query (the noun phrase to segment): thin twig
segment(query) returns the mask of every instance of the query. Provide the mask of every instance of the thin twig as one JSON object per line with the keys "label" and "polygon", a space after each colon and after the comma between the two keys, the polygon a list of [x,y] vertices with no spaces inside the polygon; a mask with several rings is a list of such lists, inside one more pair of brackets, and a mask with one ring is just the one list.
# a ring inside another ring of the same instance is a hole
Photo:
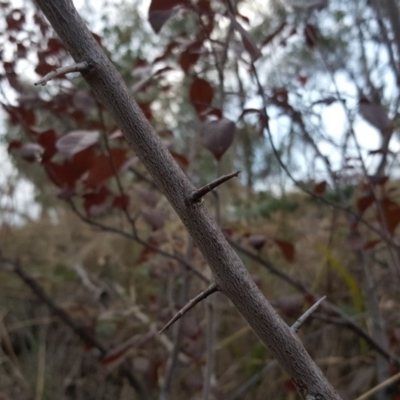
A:
{"label": "thin twig", "polygon": [[395,375],[387,379],[383,382],[382,382],[373,388],[356,399],[357,400],[364,400],[368,398],[372,395],[387,387],[391,385],[400,379],[400,372]]}
{"label": "thin twig", "polygon": [[104,231],[114,233],[135,241],[141,245],[165,257],[175,260],[187,269],[194,273],[198,277],[205,282],[209,283],[210,281],[204,274],[197,270],[194,266],[190,264],[180,257],[163,250],[152,244],[147,242],[139,237],[136,233],[132,234],[116,228],[101,223],[91,219],[87,217],[79,211],[73,201],[68,200],[68,204],[69,204],[73,212],[83,221],[91,225],[99,228]]}
{"label": "thin twig", "polygon": [[77,63],[67,66],[58,68],[50,72],[34,84],[36,86],[40,85],[44,86],[51,80],[52,80],[57,77],[64,75],[68,73],[76,72],[80,72],[89,69],[90,65],[86,62],[79,62],[81,63]]}
{"label": "thin twig", "polygon": [[326,296],[323,296],[302,315],[292,326],[291,328],[294,332],[298,332],[298,331],[304,323],[311,315],[313,313],[314,313],[319,306],[326,298]]}
{"label": "thin twig", "polygon": [[159,332],[160,334],[162,333],[167,329],[175,322],[178,320],[198,303],[205,299],[212,294],[218,291],[219,291],[219,289],[216,283],[212,283],[209,287],[200,293],[186,304],[182,309],[177,312],[174,316]]}
{"label": "thin twig", "polygon": [[[262,370],[255,374],[245,382],[224,400],[232,400],[241,399],[249,389],[257,384],[266,374],[272,367],[278,366],[277,360],[272,360],[265,365]],[[298,331],[305,321],[318,307],[327,296],[323,296],[298,319],[291,327],[294,332]]]}
{"label": "thin twig", "polygon": [[223,183],[239,175],[240,171],[236,171],[236,172],[221,176],[208,184],[194,191],[184,200],[187,205],[191,205],[198,202],[208,193]]}

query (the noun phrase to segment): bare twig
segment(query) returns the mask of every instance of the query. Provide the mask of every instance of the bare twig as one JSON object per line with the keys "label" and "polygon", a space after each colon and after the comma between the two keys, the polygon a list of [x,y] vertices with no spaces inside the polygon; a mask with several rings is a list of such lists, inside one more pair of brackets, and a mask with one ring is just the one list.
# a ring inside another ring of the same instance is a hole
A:
{"label": "bare twig", "polygon": [[400,379],[400,372],[382,382],[373,388],[356,399],[357,400],[365,400],[369,398],[381,390],[391,385]]}
{"label": "bare twig", "polygon": [[221,176],[208,184],[192,192],[185,200],[186,204],[189,205],[196,203],[202,200],[203,197],[208,193],[223,183],[239,175],[240,171],[236,171],[236,172]]}
{"label": "bare twig", "polygon": [[182,258],[176,255],[167,252],[150,243],[147,242],[139,237],[138,237],[137,233],[129,233],[111,226],[105,225],[99,222],[89,218],[80,212],[73,201],[69,199],[68,203],[75,214],[83,221],[104,231],[114,233],[135,241],[141,245],[148,248],[157,253],[165,257],[175,260],[202,280],[207,283],[211,282],[206,276],[199,271],[192,265]]}
{"label": "bare twig", "polygon": [[79,62],[81,63],[77,63],[67,66],[58,68],[45,75],[45,76],[35,83],[33,84],[36,86],[40,85],[44,86],[51,80],[52,80],[57,77],[64,75],[68,73],[77,72],[81,72],[89,69],[90,67],[89,63],[85,62]]}
{"label": "bare twig", "polygon": [[311,315],[313,313],[314,313],[319,306],[326,298],[326,296],[324,296],[321,298],[304,313],[292,326],[291,328],[294,332],[298,332],[298,331],[304,323]]}
{"label": "bare twig", "polygon": [[192,299],[177,313],[174,316],[159,332],[160,334],[162,333],[167,329],[175,322],[178,320],[192,308],[197,304],[212,294],[218,291],[219,291],[219,289],[216,283],[212,283],[209,287],[200,293],[195,297]]}

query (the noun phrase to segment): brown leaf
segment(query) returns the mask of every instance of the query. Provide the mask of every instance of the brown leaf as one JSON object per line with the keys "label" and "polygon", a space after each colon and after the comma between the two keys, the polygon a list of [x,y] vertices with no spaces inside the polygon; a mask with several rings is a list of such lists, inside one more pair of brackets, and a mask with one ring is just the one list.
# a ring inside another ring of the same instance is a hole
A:
{"label": "brown leaf", "polygon": [[200,134],[200,143],[213,154],[216,159],[219,160],[232,144],[234,137],[236,126],[234,122],[226,118],[223,118],[218,120],[205,122],[201,127]]}
{"label": "brown leaf", "polygon": [[291,243],[284,241],[276,239],[274,239],[274,242],[277,244],[281,251],[285,259],[289,262],[293,262],[295,257],[295,247]]}
{"label": "brown leaf", "polygon": [[372,240],[365,243],[364,245],[364,249],[366,250],[371,249],[375,247],[377,247],[375,246],[381,242],[381,240],[379,239],[375,239],[377,240]]}
{"label": "brown leaf", "polygon": [[186,167],[189,165],[189,161],[187,157],[184,155],[179,153],[173,152],[175,151],[170,151],[171,154],[176,161],[182,166]]}
{"label": "brown leaf", "polygon": [[285,315],[289,317],[300,317],[305,301],[304,295],[289,295],[280,298],[273,302],[272,301],[272,305]]}
{"label": "brown leaf", "polygon": [[307,24],[304,30],[305,40],[306,38],[306,43],[308,47],[312,48],[316,45],[318,33],[317,29],[314,25],[310,24]]}
{"label": "brown leaf", "polygon": [[252,246],[255,250],[259,250],[265,245],[266,241],[266,237],[263,235],[253,235],[248,238],[248,242],[250,246]]}
{"label": "brown leaf", "polygon": [[56,146],[60,154],[68,158],[70,158],[81,151],[91,146],[97,142],[99,138],[99,132],[97,131],[76,130],[69,133],[59,138],[56,142]]}
{"label": "brown leaf", "polygon": [[314,188],[314,193],[318,195],[321,195],[325,193],[326,191],[327,186],[327,182],[326,181],[322,181],[322,182],[316,184]]}
{"label": "brown leaf", "polygon": [[90,193],[83,195],[84,203],[84,207],[86,212],[88,216],[93,217],[99,216],[103,213],[109,208],[110,202],[110,192],[105,186],[101,186],[96,192]]}
{"label": "brown leaf", "polygon": [[164,225],[165,217],[163,213],[155,209],[144,208],[141,210],[141,214],[146,223],[151,227],[153,231],[158,230],[164,227]]}
{"label": "brown leaf", "polygon": [[148,17],[149,22],[151,26],[156,33],[159,33],[164,24],[173,16],[178,12],[180,8],[188,4],[188,0],[152,0],[149,8]]}
{"label": "brown leaf", "polygon": [[[385,198],[380,201],[378,206],[380,207],[383,215],[383,219],[387,230],[392,236],[400,220],[400,209],[399,205],[395,202],[389,199]],[[380,222],[382,220],[380,211],[378,208],[377,213],[377,217]]]}
{"label": "brown leaf", "polygon": [[368,195],[360,198],[357,201],[357,206],[358,210],[362,213],[370,206],[374,203],[374,198],[372,195]]}
{"label": "brown leaf", "polygon": [[36,143],[19,143],[19,145],[16,145],[17,141],[13,141],[15,142],[11,142],[8,148],[9,150],[13,150],[13,152],[26,161],[31,162],[40,162],[44,153],[44,148],[40,145]]}

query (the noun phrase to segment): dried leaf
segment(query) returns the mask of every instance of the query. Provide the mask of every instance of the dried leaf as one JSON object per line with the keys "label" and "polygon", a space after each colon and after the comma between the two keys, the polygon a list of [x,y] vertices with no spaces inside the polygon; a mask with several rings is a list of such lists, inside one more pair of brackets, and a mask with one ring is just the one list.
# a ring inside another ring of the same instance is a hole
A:
{"label": "dried leaf", "polygon": [[152,0],[149,8],[148,17],[149,22],[153,30],[157,33],[159,33],[164,24],[179,11],[179,9],[188,4],[188,0]]}
{"label": "dried leaf", "polygon": [[69,133],[59,138],[56,142],[56,146],[59,152],[66,157],[70,158],[81,151],[91,146],[97,142],[99,138],[99,132],[97,131],[76,130]]}
{"label": "dried leaf", "polygon": [[314,193],[318,195],[321,195],[325,193],[326,191],[327,186],[327,182],[325,181],[323,181],[315,185],[314,189]]}
{"label": "dried leaf", "polygon": [[357,206],[358,210],[362,213],[370,206],[374,203],[374,198],[372,195],[368,195],[358,199],[357,202]]}
{"label": "dried leaf", "polygon": [[274,242],[277,244],[281,251],[285,259],[289,262],[293,262],[295,257],[295,247],[291,243],[284,241],[276,239],[274,239]]}
{"label": "dried leaf", "polygon": [[377,211],[377,217],[380,222],[382,220],[380,211],[382,211],[384,223],[386,228],[392,236],[396,228],[400,221],[400,209],[399,205],[395,202],[389,199],[385,198],[380,201],[378,207],[382,209]]}
{"label": "dried leaf", "polygon": [[223,118],[218,120],[205,122],[201,127],[200,134],[200,141],[201,145],[208,149],[214,156],[218,161],[222,156],[229,148],[233,142],[236,126],[234,122],[226,118]]}
{"label": "dried leaf", "polygon": [[266,241],[266,237],[263,235],[253,235],[248,238],[248,244],[254,248],[255,250],[259,250],[265,245]]}

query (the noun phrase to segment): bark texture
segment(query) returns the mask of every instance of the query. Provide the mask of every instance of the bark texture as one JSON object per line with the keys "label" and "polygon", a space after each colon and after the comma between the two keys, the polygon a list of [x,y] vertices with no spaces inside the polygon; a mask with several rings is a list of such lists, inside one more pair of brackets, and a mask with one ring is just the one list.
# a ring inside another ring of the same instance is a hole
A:
{"label": "bark texture", "polygon": [[208,211],[204,202],[192,205],[185,204],[185,200],[195,188],[177,164],[143,114],[118,72],[105,55],[76,11],[71,0],[35,0],[76,62],[87,62],[90,66],[90,70],[82,72],[83,77],[91,87],[99,100],[104,103],[139,158],[143,163],[160,189],[167,198],[185,225],[212,269],[215,281],[221,291],[230,299],[280,364],[290,376],[304,398],[309,400],[314,399],[336,400],[341,398],[328,382],[318,367],[307,353],[299,339],[278,315],[254,283],[241,260],[228,243]]}

